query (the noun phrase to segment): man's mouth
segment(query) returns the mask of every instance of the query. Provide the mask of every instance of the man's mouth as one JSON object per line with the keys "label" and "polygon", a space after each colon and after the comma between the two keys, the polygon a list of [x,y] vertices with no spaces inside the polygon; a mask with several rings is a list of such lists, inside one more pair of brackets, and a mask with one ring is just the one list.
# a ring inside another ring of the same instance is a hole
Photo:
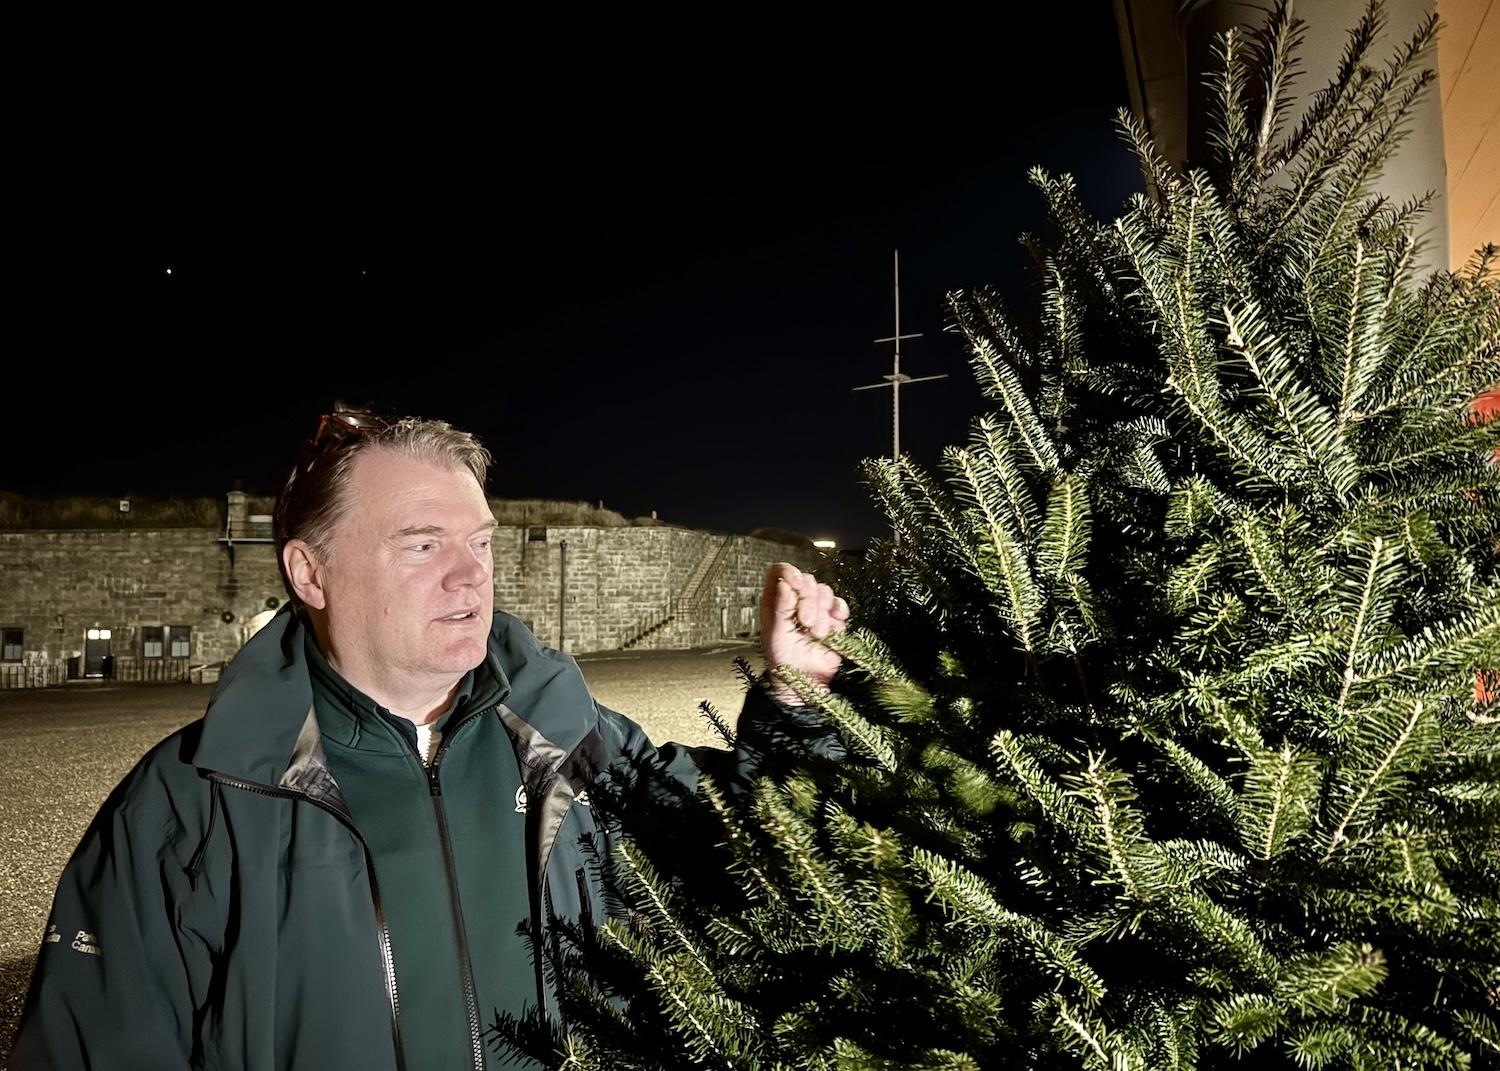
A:
{"label": "man's mouth", "polygon": [[473,620],[477,617],[477,611],[471,610],[464,611],[438,619],[439,621],[450,622],[459,622]]}

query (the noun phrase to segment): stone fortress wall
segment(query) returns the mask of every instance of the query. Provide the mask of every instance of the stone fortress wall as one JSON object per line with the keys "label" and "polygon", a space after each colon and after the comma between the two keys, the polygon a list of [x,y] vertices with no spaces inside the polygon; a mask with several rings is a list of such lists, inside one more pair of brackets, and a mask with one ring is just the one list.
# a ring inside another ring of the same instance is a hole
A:
{"label": "stone fortress wall", "polygon": [[[209,680],[285,599],[267,517],[242,493],[230,492],[221,527],[152,527],[149,522],[87,527],[26,527],[0,516],[0,625],[6,641],[0,685],[55,683],[69,675],[99,674],[107,651],[113,676],[126,680]],[[494,537],[495,606],[521,617],[544,643],[576,654],[626,648],[686,648],[757,634],[757,601],[765,570],[779,559],[813,570],[822,556],[808,543],[685,529],[644,518],[634,522],[581,504],[495,502],[491,503],[501,524]]]}

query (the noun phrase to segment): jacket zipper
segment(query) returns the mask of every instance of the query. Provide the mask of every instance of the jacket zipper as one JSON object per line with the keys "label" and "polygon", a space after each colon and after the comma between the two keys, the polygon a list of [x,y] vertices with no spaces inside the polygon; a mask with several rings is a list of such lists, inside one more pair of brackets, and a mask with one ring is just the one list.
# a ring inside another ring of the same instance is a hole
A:
{"label": "jacket zipper", "polygon": [[399,1000],[388,924],[384,913],[377,880],[368,846],[347,812],[297,790],[273,788],[211,771],[207,779],[223,785],[265,796],[305,801],[333,816],[355,836],[361,847],[365,859],[367,876],[377,922],[380,957],[389,1000],[392,1037],[397,1071],[404,1071],[405,1065],[399,1027]]}
{"label": "jacket zipper", "polygon": [[444,750],[455,732],[463,726],[460,722],[441,742],[432,763],[425,768],[447,874],[453,923],[466,1006],[471,1048],[475,1071],[485,1071],[485,1058],[477,1002],[477,997],[461,904],[457,874],[442,796],[439,775],[439,764]]}

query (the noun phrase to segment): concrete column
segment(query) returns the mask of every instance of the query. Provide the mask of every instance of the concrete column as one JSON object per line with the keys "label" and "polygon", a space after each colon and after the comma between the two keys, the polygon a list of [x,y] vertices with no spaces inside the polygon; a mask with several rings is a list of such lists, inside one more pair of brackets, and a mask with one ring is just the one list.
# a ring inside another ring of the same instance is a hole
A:
{"label": "concrete column", "polygon": [[[1443,124],[1439,88],[1434,84],[1415,106],[1406,138],[1377,180],[1379,191],[1398,204],[1431,191],[1434,196],[1417,229],[1425,248],[1418,262],[1422,271],[1449,267]],[[1233,26],[1258,28],[1273,5],[1271,0],[1179,0],[1176,14],[1185,48],[1188,118],[1187,147],[1189,162],[1204,159],[1211,93],[1204,84],[1216,69],[1213,48],[1214,38]],[[1301,49],[1301,72],[1293,90],[1299,103],[1287,120],[1293,125],[1313,96],[1335,75],[1349,32],[1363,14],[1367,0],[1312,0],[1295,5],[1293,13],[1307,23]],[[1434,0],[1385,0],[1386,27],[1373,46],[1372,55],[1380,61],[1406,40],[1434,9]],[[1435,48],[1425,60],[1436,71],[1438,59]]]}

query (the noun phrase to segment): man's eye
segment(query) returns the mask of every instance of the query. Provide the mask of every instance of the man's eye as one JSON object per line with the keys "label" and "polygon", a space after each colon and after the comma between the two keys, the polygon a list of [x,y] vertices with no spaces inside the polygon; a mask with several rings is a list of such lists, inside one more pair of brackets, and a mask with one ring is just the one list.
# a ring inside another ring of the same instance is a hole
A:
{"label": "man's eye", "polygon": [[435,544],[431,543],[422,543],[411,545],[408,549],[415,551],[424,552],[433,548]]}

